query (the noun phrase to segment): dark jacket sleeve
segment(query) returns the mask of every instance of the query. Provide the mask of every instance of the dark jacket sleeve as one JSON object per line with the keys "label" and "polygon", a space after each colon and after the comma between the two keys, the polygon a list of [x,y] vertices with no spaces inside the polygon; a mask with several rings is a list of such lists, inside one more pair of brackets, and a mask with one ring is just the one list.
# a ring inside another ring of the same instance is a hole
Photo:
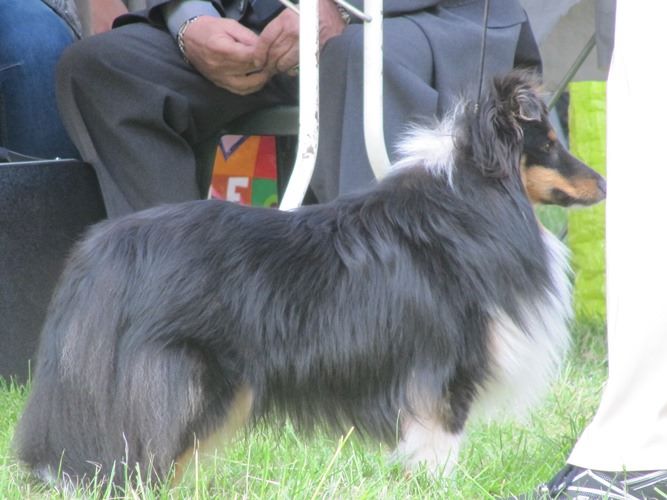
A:
{"label": "dark jacket sleeve", "polygon": [[[134,22],[148,22],[156,26],[165,27],[165,24],[160,7],[174,0],[148,0],[147,4],[148,8],[144,10],[135,12],[121,16],[114,21],[114,27]],[[462,0],[385,0],[384,5],[384,11],[385,15],[390,16],[419,11],[437,6],[438,5],[457,4],[462,2]],[[223,16],[237,18],[243,14],[248,4],[248,0],[209,0]],[[352,0],[350,3],[363,10],[363,0]]]}
{"label": "dark jacket sleeve", "polygon": [[[116,27],[137,22],[147,22],[152,25],[166,29],[166,24],[162,14],[162,6],[176,0],[147,0],[147,9],[141,10],[120,16],[115,20],[113,26]],[[248,0],[225,0],[225,4],[229,6],[229,10],[234,12],[234,15],[229,17],[241,16],[248,4]],[[220,12],[221,16],[226,16],[226,11],[221,0],[210,0],[216,9]]]}

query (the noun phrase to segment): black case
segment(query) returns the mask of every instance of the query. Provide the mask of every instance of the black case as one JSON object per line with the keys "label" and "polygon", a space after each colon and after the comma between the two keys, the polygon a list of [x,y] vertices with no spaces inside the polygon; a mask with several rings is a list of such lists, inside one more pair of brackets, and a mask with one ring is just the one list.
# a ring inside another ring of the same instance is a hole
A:
{"label": "black case", "polygon": [[30,363],[36,350],[42,325],[51,296],[69,251],[88,226],[107,217],[95,172],[90,165],[77,160],[37,160],[0,163],[0,376],[23,382],[28,378]]}

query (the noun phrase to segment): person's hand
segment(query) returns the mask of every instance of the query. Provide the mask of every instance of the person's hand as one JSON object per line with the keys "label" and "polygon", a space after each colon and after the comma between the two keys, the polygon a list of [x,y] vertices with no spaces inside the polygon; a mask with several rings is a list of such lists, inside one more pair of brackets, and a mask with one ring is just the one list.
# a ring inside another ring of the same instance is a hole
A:
{"label": "person's hand", "polygon": [[[298,16],[291,9],[285,9],[272,21],[266,26],[259,36],[258,49],[260,54],[267,54],[266,68],[269,73],[286,72],[294,75],[299,61],[299,44],[298,40],[299,22]],[[319,0],[320,21],[319,32],[319,40],[321,49],[329,39],[340,34],[345,29],[346,25],[334,3],[330,0]]]}
{"label": "person's hand", "polygon": [[266,68],[268,72],[272,75],[279,72],[287,72],[293,68],[297,67],[299,60],[299,19],[297,14],[290,9],[285,9],[266,26],[261,33],[258,40],[257,49],[259,53],[266,53],[267,57]]}
{"label": "person's hand", "polygon": [[334,2],[330,0],[319,0],[320,2],[319,8],[320,12],[319,41],[320,45],[320,49],[324,47],[328,40],[333,37],[340,35],[347,26]]}
{"label": "person's hand", "polygon": [[90,0],[89,7],[90,11],[91,33],[96,34],[111,30],[113,20],[117,17],[128,12],[128,10],[124,3],[120,0]]}
{"label": "person's hand", "polygon": [[258,41],[257,35],[234,20],[203,16],[190,23],[182,38],[186,56],[194,68],[216,85],[236,94],[245,95],[258,91],[265,85],[271,75],[266,69],[266,52],[257,47]]}

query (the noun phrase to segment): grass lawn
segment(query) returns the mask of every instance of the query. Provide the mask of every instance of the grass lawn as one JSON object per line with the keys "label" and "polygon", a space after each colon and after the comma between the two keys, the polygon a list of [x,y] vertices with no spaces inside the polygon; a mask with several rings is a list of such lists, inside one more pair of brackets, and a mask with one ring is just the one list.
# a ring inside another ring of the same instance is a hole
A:
{"label": "grass lawn", "polygon": [[[239,436],[225,453],[193,467],[186,481],[178,488],[158,490],[137,488],[126,494],[126,498],[373,498],[430,498],[483,499],[529,491],[539,482],[547,480],[561,467],[578,435],[594,413],[606,375],[605,348],[602,324],[579,325],[574,326],[574,343],[572,352],[562,374],[542,406],[536,409],[524,422],[476,423],[470,426],[457,472],[453,479],[434,479],[421,472],[407,479],[400,468],[389,461],[388,451],[371,442],[364,442],[353,433],[348,437],[333,438],[319,435],[308,438],[297,436],[289,426],[261,427]],[[60,498],[59,493],[31,481],[12,458],[10,444],[13,429],[27,394],[26,388],[0,383],[0,499]],[[117,498],[100,490],[100,498]]]}

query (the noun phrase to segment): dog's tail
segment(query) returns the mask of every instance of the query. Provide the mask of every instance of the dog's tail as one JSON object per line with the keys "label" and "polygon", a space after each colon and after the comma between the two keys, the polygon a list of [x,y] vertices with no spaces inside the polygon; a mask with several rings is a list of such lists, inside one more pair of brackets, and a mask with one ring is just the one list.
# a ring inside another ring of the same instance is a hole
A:
{"label": "dog's tail", "polygon": [[80,245],[70,260],[52,302],[43,331],[32,392],[18,426],[14,444],[19,459],[41,478],[49,482],[110,481],[118,484],[141,475],[141,481],[166,479],[175,459],[193,445],[194,436],[206,436],[216,424],[214,415],[223,415],[237,387],[222,370],[214,353],[208,352],[186,338],[178,338],[179,321],[164,324],[168,316],[157,310],[174,304],[160,304],[160,292],[152,293],[146,283],[161,265],[151,265],[149,252],[141,252],[122,231],[98,231]]}

